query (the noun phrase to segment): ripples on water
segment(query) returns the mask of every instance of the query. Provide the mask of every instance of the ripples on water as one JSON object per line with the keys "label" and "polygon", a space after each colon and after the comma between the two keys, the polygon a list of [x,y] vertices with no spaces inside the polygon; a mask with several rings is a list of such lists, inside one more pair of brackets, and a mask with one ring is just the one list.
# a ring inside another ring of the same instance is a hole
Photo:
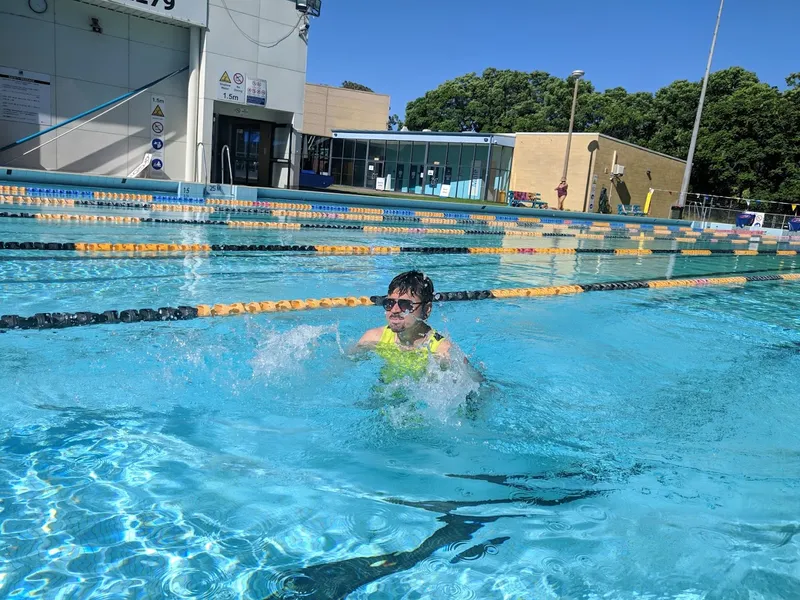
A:
{"label": "ripples on water", "polygon": [[[800,300],[792,287],[768,284],[728,291],[688,290],[621,292],[537,301],[517,300],[436,306],[432,323],[456,342],[488,381],[478,387],[463,369],[437,371],[413,386],[403,383],[375,393],[380,361],[351,356],[350,346],[366,328],[380,324],[381,311],[351,309],[182,323],[1,334],[0,368],[5,374],[0,416],[0,597],[83,598],[241,598],[464,599],[575,598],[716,600],[799,598],[797,500],[800,484],[796,374],[800,365]],[[41,283],[50,267],[1,264],[3,305],[43,307],[162,301],[173,296],[195,302],[317,296],[379,289],[400,265],[398,257],[355,258],[333,264],[291,259],[181,262],[79,263],[49,275],[68,287]],[[413,259],[447,289],[620,278],[624,272],[663,277],[667,261],[489,260],[420,256]],[[678,263],[678,270],[770,269],[774,261]],[[467,411],[465,399],[472,392],[479,401]],[[281,271],[306,272],[281,282]]]}

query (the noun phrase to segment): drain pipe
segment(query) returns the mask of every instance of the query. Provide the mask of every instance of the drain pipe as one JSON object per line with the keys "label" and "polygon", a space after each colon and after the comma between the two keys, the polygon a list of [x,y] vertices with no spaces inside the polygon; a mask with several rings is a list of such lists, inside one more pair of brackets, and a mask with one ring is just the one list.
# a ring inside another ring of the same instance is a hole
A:
{"label": "drain pipe", "polygon": [[200,67],[200,43],[201,31],[199,27],[190,27],[189,65],[188,102],[187,108],[186,139],[185,171],[184,180],[195,183],[197,175],[197,158],[199,91]]}

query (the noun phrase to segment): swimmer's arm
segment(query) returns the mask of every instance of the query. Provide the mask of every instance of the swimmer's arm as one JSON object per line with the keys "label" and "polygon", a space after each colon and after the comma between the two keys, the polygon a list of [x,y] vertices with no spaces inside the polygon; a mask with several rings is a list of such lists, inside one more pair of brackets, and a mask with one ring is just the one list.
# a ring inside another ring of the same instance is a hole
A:
{"label": "swimmer's arm", "polygon": [[[440,359],[443,364],[448,364],[451,359],[451,350],[455,347],[449,340],[445,339],[440,344],[435,353],[438,358]],[[479,383],[483,382],[484,378],[480,372],[472,365],[464,355],[464,363],[469,373],[473,380]],[[458,352],[458,354],[463,354],[463,352]]]}
{"label": "swimmer's arm", "polygon": [[381,339],[384,329],[383,327],[380,327],[371,329],[364,333],[350,353],[352,354],[365,351],[366,350],[373,349]]}

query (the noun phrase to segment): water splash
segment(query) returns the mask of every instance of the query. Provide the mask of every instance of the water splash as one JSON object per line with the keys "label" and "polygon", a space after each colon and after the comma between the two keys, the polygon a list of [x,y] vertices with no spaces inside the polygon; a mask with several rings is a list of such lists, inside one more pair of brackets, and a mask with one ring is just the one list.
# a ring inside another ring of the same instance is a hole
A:
{"label": "water splash", "polygon": [[387,385],[382,394],[396,402],[382,410],[392,425],[399,428],[404,428],[425,425],[435,422],[452,425],[460,425],[469,415],[481,389],[474,370],[469,364],[465,355],[458,348],[452,347],[449,361],[444,365],[436,357],[430,356],[427,373],[421,379],[405,378]]}
{"label": "water splash", "polygon": [[254,378],[268,378],[301,372],[306,361],[313,356],[323,336],[332,334],[341,350],[338,325],[320,326],[300,325],[285,332],[281,332],[267,328],[258,328],[260,340],[256,348],[255,355],[250,362]]}

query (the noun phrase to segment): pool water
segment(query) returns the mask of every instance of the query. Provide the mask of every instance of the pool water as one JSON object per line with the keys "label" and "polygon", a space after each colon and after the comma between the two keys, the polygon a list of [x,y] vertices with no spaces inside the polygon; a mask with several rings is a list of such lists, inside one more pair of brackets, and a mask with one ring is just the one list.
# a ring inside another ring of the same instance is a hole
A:
{"label": "pool water", "polygon": [[[0,598],[63,598],[562,599],[763,599],[800,597],[799,535],[800,451],[797,375],[800,370],[800,294],[793,283],[754,283],[739,287],[619,291],[562,297],[437,304],[430,323],[453,340],[487,380],[478,387],[461,367],[387,389],[377,384],[381,360],[348,353],[365,329],[383,324],[380,308],[355,308],[0,334],[3,400],[0,415]],[[147,258],[0,250],[0,313],[28,315],[43,311],[100,310],[382,293],[394,274],[413,267],[424,270],[442,291],[737,273],[766,274],[798,269],[795,257],[748,256],[456,255],[324,256],[263,253]],[[44,225],[0,219],[0,239],[50,241],[101,240],[148,242],[396,245],[397,237],[342,231],[271,232],[190,226]],[[461,237],[404,239],[407,245],[578,245],[576,240]],[[587,240],[583,246],[637,247],[639,242]],[[471,391],[479,400],[467,409],[465,399]],[[667,240],[646,247],[671,247]]]}

